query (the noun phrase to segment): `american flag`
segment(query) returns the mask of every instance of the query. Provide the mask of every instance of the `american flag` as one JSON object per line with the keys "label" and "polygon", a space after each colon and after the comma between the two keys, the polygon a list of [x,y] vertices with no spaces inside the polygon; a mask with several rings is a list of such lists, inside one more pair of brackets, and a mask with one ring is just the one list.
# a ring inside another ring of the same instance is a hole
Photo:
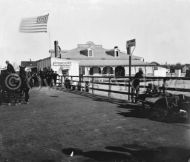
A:
{"label": "american flag", "polygon": [[20,32],[29,33],[34,33],[47,32],[47,26],[48,18],[49,14],[41,16],[30,18],[26,18],[22,19],[21,23],[20,24],[19,30]]}

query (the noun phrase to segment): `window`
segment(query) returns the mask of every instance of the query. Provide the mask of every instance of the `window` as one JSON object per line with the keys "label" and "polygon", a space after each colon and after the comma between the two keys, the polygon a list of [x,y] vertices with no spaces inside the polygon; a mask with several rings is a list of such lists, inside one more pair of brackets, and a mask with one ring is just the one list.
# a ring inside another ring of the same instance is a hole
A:
{"label": "window", "polygon": [[79,70],[79,74],[84,75],[85,75],[85,67],[80,67]]}
{"label": "window", "polygon": [[92,57],[93,55],[93,50],[92,49],[88,49],[88,57]]}

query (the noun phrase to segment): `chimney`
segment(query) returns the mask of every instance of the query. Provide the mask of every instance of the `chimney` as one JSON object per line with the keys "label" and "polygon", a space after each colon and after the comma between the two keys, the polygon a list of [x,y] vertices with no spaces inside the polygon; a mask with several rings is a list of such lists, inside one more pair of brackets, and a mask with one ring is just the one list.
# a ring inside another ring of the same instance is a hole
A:
{"label": "chimney", "polygon": [[54,41],[54,45],[55,57],[58,57],[59,50],[58,47],[58,41],[56,41],[58,40]]}
{"label": "chimney", "polygon": [[119,51],[118,46],[114,46],[114,57],[118,57],[119,55]]}

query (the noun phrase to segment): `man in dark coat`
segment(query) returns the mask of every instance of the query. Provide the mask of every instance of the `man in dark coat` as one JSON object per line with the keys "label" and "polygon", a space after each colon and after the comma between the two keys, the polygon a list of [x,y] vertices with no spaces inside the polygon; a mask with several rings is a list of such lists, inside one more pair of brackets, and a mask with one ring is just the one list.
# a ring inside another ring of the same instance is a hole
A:
{"label": "man in dark coat", "polygon": [[[140,79],[143,78],[143,73],[142,68],[139,68],[139,70],[135,75],[134,79],[132,83],[132,93],[133,94],[135,95],[135,101],[136,103],[136,98],[137,98],[139,93]],[[134,98],[133,95],[132,96],[132,103]]]}
{"label": "man in dark coat", "polygon": [[12,64],[11,65],[9,61],[6,61],[7,67],[8,74],[9,73],[15,73],[15,70]]}
{"label": "man in dark coat", "polygon": [[53,73],[53,78],[55,87],[57,83],[57,79],[58,75],[56,71],[54,72]]}

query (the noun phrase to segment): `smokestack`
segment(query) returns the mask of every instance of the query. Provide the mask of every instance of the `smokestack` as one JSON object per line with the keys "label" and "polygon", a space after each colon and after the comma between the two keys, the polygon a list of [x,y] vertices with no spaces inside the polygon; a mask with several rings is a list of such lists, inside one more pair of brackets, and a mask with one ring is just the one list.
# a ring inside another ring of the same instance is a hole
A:
{"label": "smokestack", "polygon": [[119,55],[119,51],[118,46],[114,46],[114,57],[118,57]]}
{"label": "smokestack", "polygon": [[58,47],[58,41],[56,41],[58,40],[54,41],[54,45],[55,57],[58,57],[59,50]]}

